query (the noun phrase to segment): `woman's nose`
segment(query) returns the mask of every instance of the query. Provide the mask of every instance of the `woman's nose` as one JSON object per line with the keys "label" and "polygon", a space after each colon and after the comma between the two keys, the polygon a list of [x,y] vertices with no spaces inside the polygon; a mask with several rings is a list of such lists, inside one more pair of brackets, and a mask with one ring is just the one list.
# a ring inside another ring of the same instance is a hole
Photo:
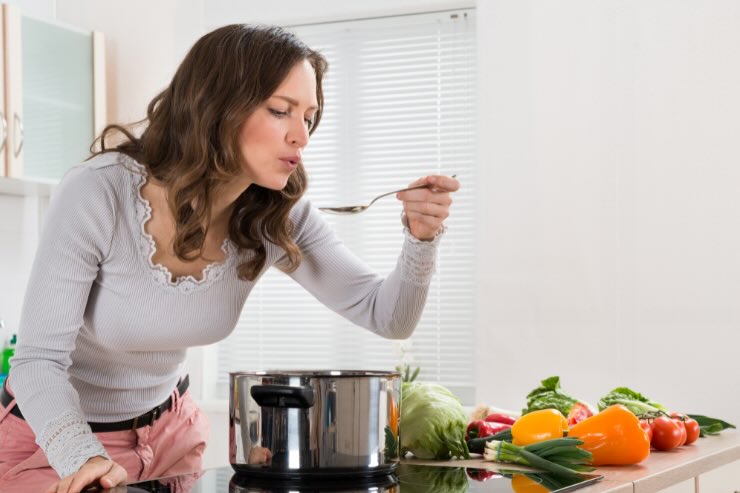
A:
{"label": "woman's nose", "polygon": [[292,122],[292,123],[287,136],[287,139],[290,144],[298,147],[302,147],[306,146],[309,140],[309,131],[308,127],[305,123],[302,118],[297,122]]}

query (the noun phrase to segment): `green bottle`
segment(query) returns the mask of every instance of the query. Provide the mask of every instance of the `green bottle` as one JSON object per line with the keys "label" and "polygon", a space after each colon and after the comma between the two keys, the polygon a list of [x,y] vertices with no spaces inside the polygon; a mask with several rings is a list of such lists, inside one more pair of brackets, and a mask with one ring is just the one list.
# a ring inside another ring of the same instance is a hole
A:
{"label": "green bottle", "polygon": [[10,339],[10,341],[3,351],[2,362],[2,370],[0,373],[8,374],[10,369],[10,365],[9,360],[14,354],[16,343],[17,338],[16,334],[13,334]]}

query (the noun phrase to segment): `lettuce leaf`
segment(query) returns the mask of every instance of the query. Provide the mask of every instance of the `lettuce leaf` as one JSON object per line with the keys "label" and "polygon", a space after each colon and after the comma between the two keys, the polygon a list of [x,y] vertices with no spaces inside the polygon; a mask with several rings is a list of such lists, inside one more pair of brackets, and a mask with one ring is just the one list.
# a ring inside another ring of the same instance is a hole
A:
{"label": "lettuce leaf", "polygon": [[599,412],[610,406],[616,404],[621,404],[628,408],[632,413],[638,416],[648,414],[662,414],[668,411],[662,404],[651,400],[647,397],[637,392],[626,387],[617,387],[599,400],[598,404]]}
{"label": "lettuce leaf", "polygon": [[556,409],[561,412],[563,416],[567,416],[574,405],[580,401],[564,392],[560,387],[559,376],[552,376],[541,381],[541,385],[530,392],[527,396],[527,407],[522,410],[522,415],[535,411],[543,409]]}

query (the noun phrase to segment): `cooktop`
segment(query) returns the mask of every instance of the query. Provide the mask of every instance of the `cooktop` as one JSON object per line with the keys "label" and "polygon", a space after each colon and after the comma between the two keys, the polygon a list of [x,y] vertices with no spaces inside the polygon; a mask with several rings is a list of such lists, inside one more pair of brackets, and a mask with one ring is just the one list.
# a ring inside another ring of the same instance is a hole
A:
{"label": "cooktop", "polygon": [[401,464],[393,474],[369,479],[339,480],[320,480],[304,481],[255,479],[237,474],[230,468],[215,469],[196,474],[140,483],[128,486],[128,493],[248,493],[305,493],[330,492],[447,493],[470,492],[474,493],[543,492],[568,492],[600,481],[604,476],[580,474],[565,478],[549,474],[509,470],[490,471],[485,469],[408,464]]}

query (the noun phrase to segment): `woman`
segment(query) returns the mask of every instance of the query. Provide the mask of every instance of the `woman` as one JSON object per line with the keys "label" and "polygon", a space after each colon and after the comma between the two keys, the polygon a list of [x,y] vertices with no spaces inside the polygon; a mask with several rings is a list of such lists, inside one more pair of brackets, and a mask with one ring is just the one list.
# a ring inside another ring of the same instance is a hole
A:
{"label": "woman", "polygon": [[[435,261],[436,247],[458,181],[444,176],[423,177],[415,182],[429,187],[400,194],[405,213],[406,239],[396,268],[384,279],[373,273],[347,251],[307,201],[301,198],[307,183],[301,156],[320,120],[324,102],[321,85],[326,63],[322,56],[279,28],[231,25],[205,35],[190,50],[168,87],[148,105],[146,130],[138,138],[119,126],[108,126],[100,138],[102,150],[85,164],[69,170],[54,196],[27,289],[16,352],[0,412],[0,489],[32,476],[53,485],[47,491],[76,492],[95,481],[104,486],[198,470],[208,433],[208,424],[187,392],[187,379],[179,373],[188,347],[213,343],[226,337],[234,328],[248,294],[262,273],[273,264],[288,273],[323,303],[355,323],[388,338],[408,338],[421,315]],[[116,147],[108,145],[112,134],[124,136]]]}

